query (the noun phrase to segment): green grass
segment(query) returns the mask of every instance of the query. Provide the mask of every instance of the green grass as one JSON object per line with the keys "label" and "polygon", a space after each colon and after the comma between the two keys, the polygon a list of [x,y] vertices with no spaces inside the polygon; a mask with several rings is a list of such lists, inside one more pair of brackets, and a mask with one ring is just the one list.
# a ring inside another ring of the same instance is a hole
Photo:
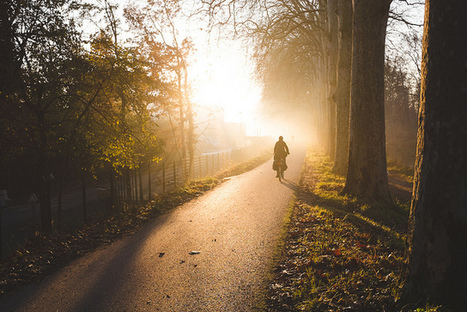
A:
{"label": "green grass", "polygon": [[268,160],[271,159],[272,156],[270,152],[264,152],[259,155],[247,161],[235,164],[230,167],[219,173],[215,176],[218,179],[220,179],[237,175],[247,172],[255,168],[261,164],[262,164]]}
{"label": "green grass", "polygon": [[395,162],[391,161],[388,161],[387,168],[388,166],[388,171],[391,172],[395,173],[404,178],[404,180],[408,181],[409,182],[413,182],[414,173],[414,169],[412,168],[400,165]]}
{"label": "green grass", "polygon": [[385,311],[397,309],[396,303],[401,294],[405,270],[405,242],[407,235],[408,205],[399,203],[387,205],[373,203],[366,203],[347,195],[340,194],[345,182],[344,177],[331,173],[332,164],[316,149],[309,149],[307,155],[296,201],[294,205],[282,258],[276,268],[276,276],[270,287],[270,311]]}

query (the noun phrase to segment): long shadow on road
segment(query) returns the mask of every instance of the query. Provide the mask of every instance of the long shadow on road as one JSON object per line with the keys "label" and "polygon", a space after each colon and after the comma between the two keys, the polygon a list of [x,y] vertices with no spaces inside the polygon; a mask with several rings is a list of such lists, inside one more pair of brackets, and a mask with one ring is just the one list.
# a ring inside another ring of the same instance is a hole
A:
{"label": "long shadow on road", "polygon": [[[285,180],[281,183],[268,174],[271,170],[268,165],[263,165],[243,175],[238,176],[180,209],[163,216],[141,228],[138,233],[76,260],[40,284],[32,286],[28,290],[20,291],[0,302],[0,311],[113,311],[117,310],[146,311],[158,309],[162,311],[253,311],[261,299],[261,292],[268,275],[268,266],[272,261],[274,251],[293,193],[299,186],[292,181],[298,181],[304,156],[304,150],[296,150],[295,163],[288,172],[290,180]],[[201,251],[200,255],[191,257],[187,251]]]}
{"label": "long shadow on road", "polygon": [[298,185],[295,183],[286,179],[284,179],[280,182],[284,185],[295,192],[298,188]]}
{"label": "long shadow on road", "polygon": [[[144,227],[136,234],[121,241],[112,249],[112,253],[109,258],[109,253],[106,249],[92,253],[90,257],[81,258],[71,263],[52,276],[48,278],[42,283],[32,285],[23,290],[16,293],[9,297],[3,298],[0,304],[0,311],[47,311],[51,309],[59,311],[105,311],[108,304],[126,299],[121,294],[125,292],[125,286],[129,280],[138,279],[137,262],[138,256],[153,231],[167,220],[166,216],[161,216],[155,223],[151,223]],[[52,300],[44,301],[41,295],[52,292],[56,294]]]}

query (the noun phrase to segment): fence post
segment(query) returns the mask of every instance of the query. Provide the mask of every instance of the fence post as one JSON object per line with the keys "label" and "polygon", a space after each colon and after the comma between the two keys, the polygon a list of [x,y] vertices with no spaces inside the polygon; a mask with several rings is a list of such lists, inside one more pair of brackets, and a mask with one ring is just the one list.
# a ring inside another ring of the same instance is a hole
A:
{"label": "fence post", "polygon": [[176,188],[177,181],[176,176],[176,164],[175,159],[173,163],[173,167],[174,183],[174,188]]}
{"label": "fence post", "polygon": [[116,201],[115,194],[116,196],[115,184],[115,180],[116,178],[114,174],[113,168],[114,167],[110,166],[110,174],[109,178],[110,186],[110,209],[113,209],[115,205]]}
{"label": "fence post", "polygon": [[139,182],[138,180],[139,188],[140,202],[143,202],[144,197],[143,188],[143,183],[141,169],[142,163],[141,163],[138,169],[138,176]]}
{"label": "fence post", "polygon": [[162,165],[162,177],[163,189],[163,193],[165,193],[166,189],[165,174],[165,160]]}
{"label": "fence post", "polygon": [[87,203],[86,188],[85,173],[83,172],[81,177],[82,191],[82,198],[83,218],[84,224],[87,224]]}
{"label": "fence post", "polygon": [[122,174],[119,174],[118,183],[118,195],[119,207],[124,198],[124,193],[123,182],[123,178]]}
{"label": "fence post", "polygon": [[138,200],[138,171],[135,167],[134,172],[134,202],[137,202]]}
{"label": "fence post", "polygon": [[213,154],[211,155],[212,165],[212,170],[214,174],[215,171],[215,155]]}
{"label": "fence post", "polygon": [[151,195],[152,197],[151,192],[151,163],[149,160],[148,165],[148,201],[151,201]]}
{"label": "fence post", "polygon": [[202,176],[202,165],[201,156],[199,156],[199,175],[200,173],[199,177],[201,180]]}

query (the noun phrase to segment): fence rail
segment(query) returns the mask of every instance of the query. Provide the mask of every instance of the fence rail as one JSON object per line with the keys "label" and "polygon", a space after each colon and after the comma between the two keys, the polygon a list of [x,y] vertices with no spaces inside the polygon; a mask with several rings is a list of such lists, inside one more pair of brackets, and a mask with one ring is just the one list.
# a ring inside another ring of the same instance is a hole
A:
{"label": "fence rail", "polygon": [[148,200],[152,199],[154,194],[158,194],[166,192],[175,188],[190,180],[197,179],[209,176],[226,169],[234,163],[244,161],[255,156],[258,152],[255,148],[252,152],[247,148],[243,148],[234,150],[215,152],[194,157],[192,161],[188,158],[182,160],[176,159],[163,160],[158,163],[152,163],[144,165],[139,170],[135,170],[130,173],[130,179],[125,172],[111,180],[103,182],[98,188],[100,192],[100,198],[113,197],[113,203]]}

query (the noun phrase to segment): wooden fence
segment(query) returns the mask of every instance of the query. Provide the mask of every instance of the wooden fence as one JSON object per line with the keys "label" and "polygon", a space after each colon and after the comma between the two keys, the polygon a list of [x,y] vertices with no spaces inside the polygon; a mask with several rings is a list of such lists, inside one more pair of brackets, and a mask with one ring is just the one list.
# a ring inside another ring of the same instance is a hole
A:
{"label": "wooden fence", "polygon": [[[146,164],[135,170],[123,170],[119,175],[112,171],[109,175],[109,170],[103,171],[92,178],[88,176],[76,177],[68,180],[63,192],[59,191],[58,185],[51,184],[51,202],[53,223],[62,230],[69,231],[80,228],[83,223],[88,223],[95,218],[109,213],[115,210],[150,201],[157,194],[168,192],[190,180],[211,176],[228,168],[235,163],[242,162],[261,154],[261,147],[257,146],[200,155],[194,158],[190,165],[190,159],[163,159],[157,163]],[[4,255],[14,251],[18,245],[37,231],[40,231],[40,207],[32,194],[29,199],[12,203],[0,211],[0,219],[2,223],[0,230],[3,235],[2,243],[0,247]]]}
{"label": "wooden fence", "polygon": [[160,194],[171,190],[191,180],[210,176],[228,168],[234,163],[245,161],[260,153],[255,149],[242,148],[233,150],[209,153],[194,157],[192,161],[189,159],[163,159],[158,163],[153,163],[147,164],[136,170],[116,176],[104,186],[98,186],[99,198],[111,197],[114,204],[124,202],[140,201],[151,200],[154,194]]}

